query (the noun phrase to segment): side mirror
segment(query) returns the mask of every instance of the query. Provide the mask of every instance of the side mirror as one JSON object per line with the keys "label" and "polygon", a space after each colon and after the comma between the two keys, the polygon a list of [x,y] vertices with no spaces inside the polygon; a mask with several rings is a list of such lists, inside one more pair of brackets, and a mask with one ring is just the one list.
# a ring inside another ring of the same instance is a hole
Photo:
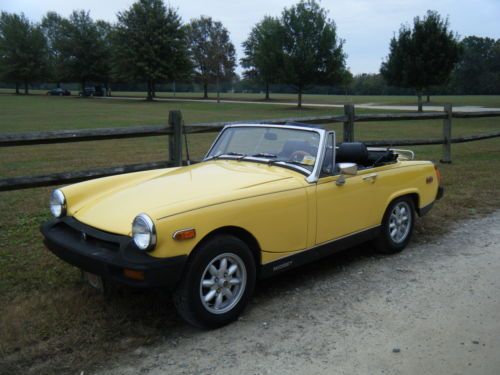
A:
{"label": "side mirror", "polygon": [[341,173],[341,174],[350,175],[356,175],[358,170],[357,164],[353,163],[339,163],[339,165],[338,166]]}
{"label": "side mirror", "polygon": [[338,166],[339,169],[341,174],[340,175],[336,181],[336,186],[341,186],[345,184],[346,180],[344,175],[356,175],[358,170],[357,164],[353,163],[339,163]]}

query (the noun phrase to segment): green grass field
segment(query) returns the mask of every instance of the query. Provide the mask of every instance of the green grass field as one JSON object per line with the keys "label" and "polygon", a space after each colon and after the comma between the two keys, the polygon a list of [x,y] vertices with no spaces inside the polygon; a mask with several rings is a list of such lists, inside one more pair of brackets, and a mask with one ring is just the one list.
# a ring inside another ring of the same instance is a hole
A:
{"label": "green grass field", "polygon": [[[135,292],[125,289],[114,290],[111,299],[97,295],[81,283],[77,270],[63,263],[44,249],[38,229],[39,224],[48,218],[48,197],[51,187],[0,193],[0,300],[0,374],[27,373],[47,374],[88,372],[117,354],[159,341],[178,331],[181,325],[167,297],[160,291]],[[292,107],[229,103],[159,102],[150,103],[133,100],[107,100],[51,97],[36,95],[26,97],[2,94],[0,98],[0,133],[157,124],[165,124],[170,109],[180,109],[187,123],[198,122],[248,120],[333,114],[340,114],[342,109],[296,109]],[[441,166],[445,182],[446,194],[429,215],[419,221],[415,241],[424,241],[445,231],[447,226],[472,215],[485,214],[500,207],[498,164],[500,160],[500,139],[453,145],[453,164]],[[167,155],[167,137],[153,137],[136,139],[6,148],[0,148],[0,176],[5,177],[75,170],[147,161],[164,160]],[[359,140],[439,137],[441,133],[441,120],[355,124],[355,137]],[[500,130],[500,117],[453,121],[453,136]],[[189,144],[193,159],[201,158],[216,134],[190,135]],[[441,146],[413,147],[419,159],[439,160],[441,154]],[[457,101],[466,104],[500,105],[499,97],[457,97]],[[390,97],[397,103],[404,103],[408,98]],[[368,103],[386,98],[366,97]],[[319,97],[311,100],[331,100]],[[334,129],[341,133],[338,124]]]}

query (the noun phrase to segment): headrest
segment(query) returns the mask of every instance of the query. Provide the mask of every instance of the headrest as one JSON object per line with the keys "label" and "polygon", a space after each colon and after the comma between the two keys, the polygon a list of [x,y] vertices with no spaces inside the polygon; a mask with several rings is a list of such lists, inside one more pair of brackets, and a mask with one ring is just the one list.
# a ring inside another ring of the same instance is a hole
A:
{"label": "headrest", "polygon": [[368,152],[367,148],[365,144],[360,142],[344,142],[339,145],[336,154],[336,163],[345,162],[350,162],[358,164],[364,164],[368,159]]}

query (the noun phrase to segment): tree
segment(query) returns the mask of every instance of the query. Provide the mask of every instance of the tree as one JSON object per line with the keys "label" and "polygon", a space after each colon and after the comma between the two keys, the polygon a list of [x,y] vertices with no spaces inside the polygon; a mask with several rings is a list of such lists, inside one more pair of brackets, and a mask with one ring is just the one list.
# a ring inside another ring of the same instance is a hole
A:
{"label": "tree", "polygon": [[96,75],[99,80],[103,82],[106,90],[106,95],[109,95],[109,82],[111,81],[112,71],[112,47],[113,49],[111,38],[112,38],[113,28],[107,21],[98,20],[95,24],[98,34],[98,42],[101,47],[105,51],[105,55],[98,60],[96,70],[97,74]]}
{"label": "tree", "polygon": [[343,51],[343,41],[338,38],[335,22],[327,17],[327,11],[319,6],[315,0],[303,0],[294,6],[283,11],[281,21],[284,31],[284,36],[282,74],[283,80],[294,87],[298,94],[298,108],[302,107],[302,94],[305,88],[312,84],[332,84],[340,83],[345,75],[345,60],[346,56]]}
{"label": "tree", "polygon": [[147,100],[153,100],[155,89],[155,84],[160,81],[172,80],[184,77],[190,70],[190,64],[187,52],[185,32],[181,24],[181,19],[173,8],[165,6],[161,0],[138,0],[127,11],[118,13],[118,22],[114,36],[114,61],[118,69],[118,75],[126,79],[141,80],[147,82]]}
{"label": "tree", "polygon": [[452,74],[452,85],[457,93],[466,94],[497,94],[500,89],[500,40],[493,39],[474,36],[470,36],[463,39],[460,43],[462,50],[462,55]]}
{"label": "tree", "polygon": [[266,16],[262,21],[255,25],[247,39],[242,45],[244,49],[245,57],[241,59],[242,66],[247,69],[244,73],[244,76],[249,79],[256,79],[261,81],[265,86],[265,99],[269,101],[269,84],[279,82],[280,70],[283,63],[284,30],[278,18]]}
{"label": "tree", "polygon": [[208,98],[208,84],[215,81],[217,84],[217,97],[219,101],[219,93],[220,89],[219,85],[221,80],[232,80],[236,63],[235,50],[234,46],[230,40],[229,33],[222,23],[217,21],[213,21],[212,18],[203,16],[198,19],[193,19],[187,26],[188,39],[190,51],[195,73],[195,78],[203,84],[204,92],[204,99]]}
{"label": "tree", "polygon": [[19,94],[19,84],[23,82],[25,94],[28,94],[28,84],[38,79],[42,78],[46,71],[46,65],[47,46],[45,38],[40,26],[32,23],[22,14],[20,15],[3,12],[0,15],[0,76],[3,80],[8,81],[15,82],[16,86],[16,94]]}
{"label": "tree", "polygon": [[64,74],[63,60],[61,50],[61,42],[64,34],[64,30],[67,25],[68,20],[63,18],[55,12],[48,12],[42,19],[41,26],[47,42],[48,54],[48,78],[55,81],[57,83],[57,87],[60,87],[60,82],[65,79]]}
{"label": "tree", "polygon": [[99,29],[87,11],[74,11],[70,16],[68,20],[62,23],[61,34],[61,38],[58,42],[60,51],[62,68],[64,72],[63,75],[69,79],[80,82],[83,90],[85,89],[86,82],[93,80],[101,80],[104,73],[103,67],[111,52],[107,50],[106,46],[101,37]]}
{"label": "tree", "polygon": [[353,82],[354,78],[352,74],[349,70],[346,69],[343,73],[341,79],[341,84],[343,88],[345,95],[349,94],[348,93],[348,91]]}
{"label": "tree", "polygon": [[414,17],[413,29],[406,25],[401,26],[398,36],[391,39],[389,56],[382,64],[380,71],[385,80],[391,85],[415,89],[418,96],[418,110],[422,112],[422,94],[425,90],[429,90],[431,86],[445,84],[449,79],[454,66],[459,59],[460,51],[458,36],[449,29],[448,19],[443,19],[436,11],[428,11],[424,18]]}

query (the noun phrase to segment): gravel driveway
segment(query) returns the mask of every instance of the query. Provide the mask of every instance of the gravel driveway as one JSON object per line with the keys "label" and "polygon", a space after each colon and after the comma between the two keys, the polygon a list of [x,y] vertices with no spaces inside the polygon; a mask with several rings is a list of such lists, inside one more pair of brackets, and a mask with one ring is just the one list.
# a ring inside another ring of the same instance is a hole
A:
{"label": "gravel driveway", "polygon": [[214,331],[200,331],[182,324],[165,333],[163,343],[154,347],[135,348],[129,355],[102,372],[101,375],[156,374],[357,374],[500,374],[500,211],[487,217],[462,222],[446,236],[429,242],[411,246],[401,254],[388,257],[374,256],[363,246],[260,283],[253,302],[238,322]]}

